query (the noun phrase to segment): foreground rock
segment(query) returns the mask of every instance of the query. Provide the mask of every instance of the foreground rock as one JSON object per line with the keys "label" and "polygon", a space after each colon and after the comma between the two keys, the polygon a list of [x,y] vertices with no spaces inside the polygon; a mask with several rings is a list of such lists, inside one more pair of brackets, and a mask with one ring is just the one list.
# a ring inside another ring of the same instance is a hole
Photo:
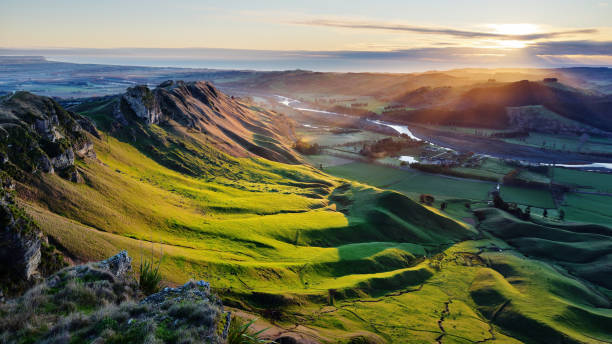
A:
{"label": "foreground rock", "polygon": [[51,276],[19,298],[0,305],[0,343],[34,342],[57,343],[221,343],[227,333],[229,314],[224,312],[221,301],[211,292],[207,282],[189,282],[180,288],[167,288],[142,300],[142,296],[131,274],[131,260],[125,251],[100,262],[66,268]]}

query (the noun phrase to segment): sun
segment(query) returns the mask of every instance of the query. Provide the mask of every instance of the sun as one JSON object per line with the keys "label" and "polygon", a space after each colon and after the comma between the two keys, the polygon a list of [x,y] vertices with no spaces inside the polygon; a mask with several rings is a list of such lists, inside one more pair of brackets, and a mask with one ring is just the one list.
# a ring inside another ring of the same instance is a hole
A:
{"label": "sun", "polygon": [[493,24],[487,25],[494,30],[494,33],[506,35],[526,35],[536,33],[539,31],[539,26],[535,24],[521,23],[514,24]]}

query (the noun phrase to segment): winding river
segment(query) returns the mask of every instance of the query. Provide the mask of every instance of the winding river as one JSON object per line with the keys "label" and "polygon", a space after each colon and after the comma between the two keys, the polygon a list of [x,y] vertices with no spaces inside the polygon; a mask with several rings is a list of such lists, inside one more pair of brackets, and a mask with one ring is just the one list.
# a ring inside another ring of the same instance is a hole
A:
{"label": "winding river", "polygon": [[[283,96],[275,95],[279,100],[279,103],[292,108],[296,110],[323,114],[328,115],[333,115],[347,117],[352,117],[352,116],[345,114],[321,110],[303,107],[303,103],[301,101]],[[400,134],[404,134],[415,140],[422,141],[422,139],[415,136],[407,126],[378,120],[368,119],[366,120],[370,122],[379,125],[390,127]],[[612,170],[612,163],[604,163],[594,162],[596,163],[582,164],[556,164],[556,166],[569,168],[588,169],[607,169]],[[453,149],[446,147],[440,147],[446,149]],[[407,157],[405,161],[408,161]]]}

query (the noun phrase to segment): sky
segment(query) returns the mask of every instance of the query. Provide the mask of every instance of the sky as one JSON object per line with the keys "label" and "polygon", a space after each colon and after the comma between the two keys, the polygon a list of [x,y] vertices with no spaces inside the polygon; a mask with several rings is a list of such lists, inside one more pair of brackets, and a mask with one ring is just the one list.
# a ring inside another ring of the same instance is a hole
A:
{"label": "sky", "polygon": [[364,1],[358,0],[260,1],[200,1],[138,0],[128,1],[54,0],[2,0],[0,15],[0,55],[42,55],[54,60],[77,62],[189,67],[269,69],[301,69],[349,71],[384,71],[393,72],[470,67],[517,67],[612,66],[612,0],[501,1],[493,0]]}

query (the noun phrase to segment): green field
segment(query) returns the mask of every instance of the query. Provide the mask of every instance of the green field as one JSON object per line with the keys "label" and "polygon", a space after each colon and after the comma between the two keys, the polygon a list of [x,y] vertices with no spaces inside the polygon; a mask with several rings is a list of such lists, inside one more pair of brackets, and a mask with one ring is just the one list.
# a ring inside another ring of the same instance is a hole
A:
{"label": "green field", "polygon": [[608,139],[589,138],[582,147],[580,141],[580,136],[558,135],[535,133],[531,132],[529,136],[523,139],[504,139],[505,142],[535,147],[561,151],[565,151],[589,153],[612,153],[612,140]]}
{"label": "green field", "polygon": [[612,209],[612,196],[607,196],[571,193],[566,195],[564,205],[562,208],[566,214],[566,220],[570,221],[599,223],[606,225],[612,225],[612,212],[609,210]]}
{"label": "green field", "polygon": [[382,188],[394,190],[411,195],[425,193],[448,198],[455,198],[459,197],[475,200],[488,200],[488,192],[492,190],[495,185],[494,183],[468,180],[423,173],[415,170],[398,169],[390,167],[358,162],[330,167],[325,171],[336,176],[350,179]]}
{"label": "green field", "polygon": [[564,184],[581,189],[587,189],[591,191],[605,192],[612,193],[612,174],[608,173],[600,173],[577,170],[578,169],[562,168],[554,168],[554,182]]}
{"label": "green field", "polygon": [[311,155],[305,156],[306,161],[314,166],[318,168],[322,164],[324,167],[341,165],[353,162],[354,160],[346,158],[338,157],[325,154],[321,154],[319,155]]}
{"label": "green field", "polygon": [[501,187],[500,194],[504,201],[541,208],[555,208],[555,204],[552,198],[550,191],[546,189],[530,189],[517,187],[513,186],[503,185]]}
{"label": "green field", "polygon": [[313,129],[305,130],[303,129],[298,131],[298,135],[302,137],[306,142],[317,143],[321,146],[336,146],[354,142],[371,141],[379,140],[389,136],[369,131],[361,131],[343,134],[335,134],[317,129]]}
{"label": "green field", "polygon": [[503,176],[515,169],[515,168],[505,163],[499,159],[491,158],[486,158],[479,167],[471,168],[461,167],[453,168],[453,170],[464,173],[480,176],[495,178],[501,180]]}

